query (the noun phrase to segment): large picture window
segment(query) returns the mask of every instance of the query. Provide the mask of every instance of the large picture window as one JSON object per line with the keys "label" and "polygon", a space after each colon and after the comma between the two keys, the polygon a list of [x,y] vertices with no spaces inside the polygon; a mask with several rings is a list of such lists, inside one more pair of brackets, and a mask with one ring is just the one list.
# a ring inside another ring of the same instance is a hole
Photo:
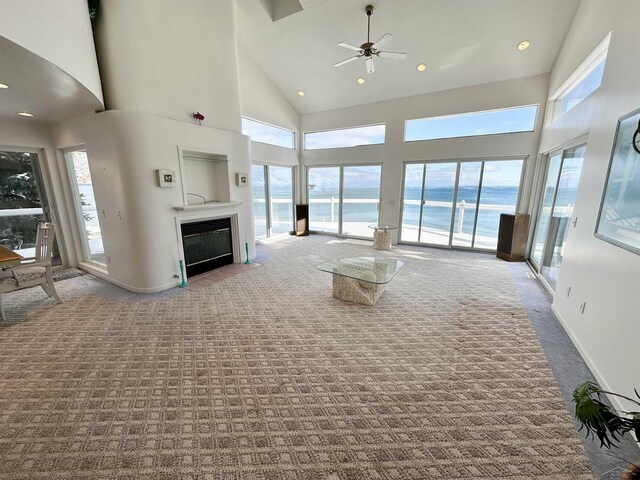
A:
{"label": "large picture window", "polygon": [[[16,252],[25,257],[33,257],[35,253],[35,242],[38,223],[51,221],[49,204],[44,186],[44,180],[40,167],[40,157],[37,151],[14,150],[2,148],[0,152],[0,245]],[[53,258],[55,264],[59,264],[60,260],[56,243],[54,243]]]}

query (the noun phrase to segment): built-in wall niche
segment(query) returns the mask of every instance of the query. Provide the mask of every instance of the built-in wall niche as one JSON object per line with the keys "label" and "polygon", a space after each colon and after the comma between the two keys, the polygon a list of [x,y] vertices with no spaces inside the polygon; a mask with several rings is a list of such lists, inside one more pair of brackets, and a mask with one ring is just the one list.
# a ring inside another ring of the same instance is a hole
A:
{"label": "built-in wall niche", "polygon": [[226,155],[208,152],[179,148],[179,154],[181,169],[184,206],[199,206],[230,202],[230,189],[228,159]]}

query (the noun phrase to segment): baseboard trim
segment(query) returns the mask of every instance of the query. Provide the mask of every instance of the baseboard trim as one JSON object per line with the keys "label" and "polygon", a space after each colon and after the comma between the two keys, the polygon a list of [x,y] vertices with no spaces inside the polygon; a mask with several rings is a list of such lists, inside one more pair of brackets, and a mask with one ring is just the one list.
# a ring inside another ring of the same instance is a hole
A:
{"label": "baseboard trim", "polygon": [[156,293],[176,287],[180,285],[180,281],[177,280],[174,282],[156,287],[144,288],[135,287],[126,283],[114,279],[109,276],[108,273],[103,270],[96,268],[91,265],[82,262],[78,267],[97,277],[131,292],[144,294],[147,293]]}
{"label": "baseboard trim", "polygon": [[[553,304],[551,304],[551,309],[583,359],[598,383],[603,390],[613,391],[597,367],[580,342],[575,336]],[[606,395],[616,410],[620,412],[627,411],[616,396]]]}

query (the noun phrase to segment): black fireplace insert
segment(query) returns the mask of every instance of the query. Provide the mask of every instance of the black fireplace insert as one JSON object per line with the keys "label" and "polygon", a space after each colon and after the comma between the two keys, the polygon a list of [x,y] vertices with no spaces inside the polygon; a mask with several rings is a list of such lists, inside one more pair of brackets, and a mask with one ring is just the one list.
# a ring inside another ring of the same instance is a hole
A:
{"label": "black fireplace insert", "polygon": [[233,254],[231,224],[231,218],[219,219],[183,224],[181,228],[187,278],[233,263]]}

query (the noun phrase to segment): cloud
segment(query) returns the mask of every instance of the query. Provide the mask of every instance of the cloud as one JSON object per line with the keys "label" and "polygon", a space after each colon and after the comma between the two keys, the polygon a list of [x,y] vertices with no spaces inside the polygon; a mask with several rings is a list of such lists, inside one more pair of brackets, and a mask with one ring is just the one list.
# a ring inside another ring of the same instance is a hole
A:
{"label": "cloud", "polygon": [[351,147],[361,145],[383,144],[385,141],[385,125],[373,125],[375,126],[360,127],[337,130],[305,133],[305,149],[321,149]]}

